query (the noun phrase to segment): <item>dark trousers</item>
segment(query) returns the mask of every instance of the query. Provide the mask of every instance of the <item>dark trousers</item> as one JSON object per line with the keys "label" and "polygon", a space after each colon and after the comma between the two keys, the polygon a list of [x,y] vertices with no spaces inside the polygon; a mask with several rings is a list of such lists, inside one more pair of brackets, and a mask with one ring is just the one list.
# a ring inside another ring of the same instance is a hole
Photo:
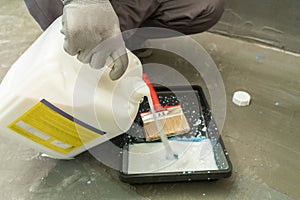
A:
{"label": "dark trousers", "polygon": [[[121,31],[124,31],[134,29],[141,27],[156,27],[165,28],[177,31],[184,34],[190,34],[199,33],[207,30],[217,23],[221,17],[224,9],[224,0],[111,0],[111,3],[119,19]],[[60,0],[24,0],[31,14],[44,30],[58,17],[63,13],[63,6]],[[172,37],[173,35],[159,33],[142,29],[139,30],[129,37],[123,35],[128,49],[133,50],[141,48],[147,39]]]}
{"label": "dark trousers", "polygon": [[[224,7],[224,0],[111,0],[111,3],[115,10],[115,11],[119,18],[121,30],[123,31],[140,27],[162,27],[178,31],[185,34],[199,33],[207,30],[217,23],[223,13]],[[56,18],[62,14],[63,6],[60,0],[24,0],[31,14],[39,24],[42,29],[46,29]]]}

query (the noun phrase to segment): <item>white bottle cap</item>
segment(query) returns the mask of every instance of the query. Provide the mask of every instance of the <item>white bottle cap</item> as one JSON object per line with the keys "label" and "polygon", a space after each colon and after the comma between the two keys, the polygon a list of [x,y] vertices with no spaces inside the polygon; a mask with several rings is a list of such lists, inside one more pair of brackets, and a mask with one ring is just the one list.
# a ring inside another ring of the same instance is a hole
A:
{"label": "white bottle cap", "polygon": [[246,92],[242,91],[238,91],[234,93],[232,100],[233,103],[239,106],[246,106],[250,104],[251,96]]}

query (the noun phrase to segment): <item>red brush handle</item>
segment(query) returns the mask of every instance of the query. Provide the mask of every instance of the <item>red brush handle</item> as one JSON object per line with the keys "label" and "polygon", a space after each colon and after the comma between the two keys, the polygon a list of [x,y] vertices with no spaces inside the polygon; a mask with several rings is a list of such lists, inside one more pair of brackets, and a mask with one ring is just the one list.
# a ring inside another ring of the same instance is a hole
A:
{"label": "red brush handle", "polygon": [[153,102],[155,111],[159,111],[163,110],[163,108],[160,103],[155,90],[153,86],[148,78],[148,76],[144,73],[142,77],[142,78],[147,85],[150,91],[151,98]]}

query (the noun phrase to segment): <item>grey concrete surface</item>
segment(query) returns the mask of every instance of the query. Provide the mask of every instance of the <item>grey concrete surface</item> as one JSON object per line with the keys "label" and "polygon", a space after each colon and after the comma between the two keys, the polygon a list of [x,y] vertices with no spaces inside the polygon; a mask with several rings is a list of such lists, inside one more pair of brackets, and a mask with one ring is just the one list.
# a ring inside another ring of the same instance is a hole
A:
{"label": "grey concrete surface", "polygon": [[251,1],[245,0],[225,0],[225,11],[220,22],[211,30],[227,35],[232,36],[254,41],[259,41],[269,45],[276,46],[276,47],[300,53],[300,42],[299,37],[300,31],[299,27],[300,23],[299,20],[300,14],[297,10],[299,10],[300,2],[296,0],[279,1],[261,0],[255,0]]}
{"label": "grey concrete surface", "polygon": [[[205,48],[215,61],[224,81],[227,97],[227,114],[222,136],[233,164],[234,170],[231,178],[210,182],[198,182],[136,185],[129,185],[119,181],[117,172],[103,165],[89,154],[85,153],[70,161],[60,161],[42,157],[39,153],[30,148],[7,139],[0,134],[0,199],[24,200],[31,199],[36,200],[87,199],[91,200],[98,199],[226,199],[300,199],[299,187],[300,171],[300,139],[299,135],[300,105],[300,57],[289,53],[242,41],[208,33],[192,36]],[[13,1],[1,0],[0,11],[0,66],[1,79],[13,63],[41,32],[37,25],[28,14],[22,1]],[[163,59],[170,65],[181,69],[193,84],[201,84],[199,75],[188,70],[189,66],[177,60],[167,58],[158,52],[154,52],[153,56],[143,61],[148,63],[152,60]],[[243,89],[249,92],[253,98],[250,106],[242,108],[236,106],[231,103],[231,98],[234,91]]]}

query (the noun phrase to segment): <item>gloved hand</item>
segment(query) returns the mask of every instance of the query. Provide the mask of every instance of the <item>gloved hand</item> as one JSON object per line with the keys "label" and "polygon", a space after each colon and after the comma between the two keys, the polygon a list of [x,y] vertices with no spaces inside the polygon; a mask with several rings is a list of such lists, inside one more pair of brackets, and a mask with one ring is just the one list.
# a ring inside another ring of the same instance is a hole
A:
{"label": "gloved hand", "polygon": [[[104,66],[108,57],[110,57],[114,60],[110,74],[110,78],[113,80],[120,78],[126,70],[128,62],[125,45],[120,31],[118,18],[113,8],[108,0],[63,0],[64,6],[62,20],[62,28],[61,32],[65,35],[64,48],[66,52],[73,56],[77,55],[78,60],[84,63],[89,63],[92,68],[100,68]],[[112,36],[114,38],[106,41],[104,41]]]}

